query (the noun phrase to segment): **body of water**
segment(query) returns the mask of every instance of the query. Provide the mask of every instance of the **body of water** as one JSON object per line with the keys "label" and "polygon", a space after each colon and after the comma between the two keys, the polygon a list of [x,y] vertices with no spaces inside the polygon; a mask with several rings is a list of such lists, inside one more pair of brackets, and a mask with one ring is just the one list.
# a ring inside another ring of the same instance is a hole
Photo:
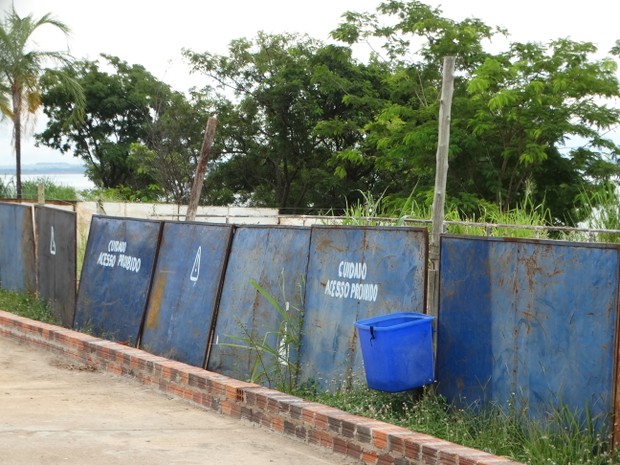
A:
{"label": "body of water", "polygon": [[[37,173],[35,174],[22,174],[22,182],[27,181],[35,181],[41,179],[49,180],[55,184],[58,185],[71,187],[78,191],[90,189],[94,189],[95,187],[94,183],[90,180],[82,173]],[[15,177],[14,175],[0,175],[0,179],[5,185],[14,183]]]}

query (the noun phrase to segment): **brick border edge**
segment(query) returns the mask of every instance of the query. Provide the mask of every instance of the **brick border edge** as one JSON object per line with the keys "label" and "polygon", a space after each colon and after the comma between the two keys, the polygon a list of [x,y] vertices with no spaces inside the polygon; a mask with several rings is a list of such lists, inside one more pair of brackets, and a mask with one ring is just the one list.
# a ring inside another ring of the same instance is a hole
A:
{"label": "brick border edge", "polygon": [[142,350],[101,339],[65,328],[28,319],[0,310],[0,335],[54,352],[80,363],[86,364],[113,375],[126,377],[197,406],[235,418],[244,420],[293,438],[357,459],[362,463],[376,465],[520,465],[512,460],[476,450],[383,422],[346,413],[340,410],[283,393],[254,384],[241,381],[206,370],[151,354]]}

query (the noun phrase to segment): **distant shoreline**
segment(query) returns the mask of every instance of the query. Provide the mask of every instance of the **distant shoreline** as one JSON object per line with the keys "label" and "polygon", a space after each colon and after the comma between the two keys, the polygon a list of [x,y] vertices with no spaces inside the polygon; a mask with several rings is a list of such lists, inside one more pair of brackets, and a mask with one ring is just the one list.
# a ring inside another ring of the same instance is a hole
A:
{"label": "distant shoreline", "polygon": [[[80,165],[65,163],[36,163],[38,164],[22,165],[21,173],[25,175],[48,174],[82,174],[85,172],[85,168]],[[15,166],[7,165],[0,165],[0,175],[15,175]]]}

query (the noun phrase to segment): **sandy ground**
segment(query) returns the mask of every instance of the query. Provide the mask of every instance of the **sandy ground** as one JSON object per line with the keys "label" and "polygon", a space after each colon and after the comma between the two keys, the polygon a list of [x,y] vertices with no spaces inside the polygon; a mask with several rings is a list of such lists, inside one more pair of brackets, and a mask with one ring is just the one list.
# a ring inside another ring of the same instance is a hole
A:
{"label": "sandy ground", "polygon": [[255,426],[189,405],[131,381],[72,364],[56,355],[0,337],[0,464],[15,465],[39,465],[71,464],[88,465],[117,464],[140,465],[213,464],[280,464],[284,465],[327,464],[355,464],[360,462],[294,440]]}

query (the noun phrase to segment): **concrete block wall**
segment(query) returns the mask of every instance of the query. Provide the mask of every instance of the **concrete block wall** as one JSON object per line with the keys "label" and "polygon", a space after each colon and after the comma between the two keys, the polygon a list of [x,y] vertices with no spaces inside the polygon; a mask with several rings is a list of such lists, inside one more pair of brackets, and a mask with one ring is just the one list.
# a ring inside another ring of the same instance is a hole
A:
{"label": "concrete block wall", "polygon": [[128,378],[199,407],[212,410],[231,417],[247,421],[295,439],[331,450],[336,453],[351,457],[364,464],[399,465],[520,465],[512,460],[455,444],[427,435],[379,421],[346,413],[338,409],[311,402],[258,385],[237,380],[199,368],[150,354],[144,351],[64,328],[23,318],[0,310],[0,337],[8,337],[61,355],[72,361],[89,365],[101,371]]}

